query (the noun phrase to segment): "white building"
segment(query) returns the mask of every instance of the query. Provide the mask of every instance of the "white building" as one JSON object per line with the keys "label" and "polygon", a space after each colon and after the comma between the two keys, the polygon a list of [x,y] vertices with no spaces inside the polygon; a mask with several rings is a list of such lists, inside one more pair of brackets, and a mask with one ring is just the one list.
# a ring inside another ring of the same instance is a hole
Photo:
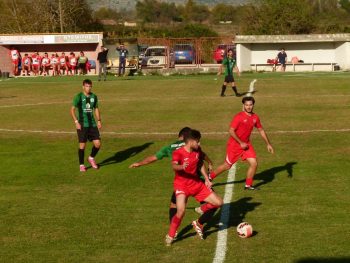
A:
{"label": "white building", "polygon": [[[350,70],[350,34],[316,34],[314,35],[246,35],[248,36],[236,35],[235,40],[237,51],[237,60],[238,66],[242,71],[259,70],[271,71],[273,67],[267,63],[267,59],[275,59],[281,48],[285,48],[288,57],[286,71],[331,71],[340,67],[341,70]],[[305,63],[292,64],[290,59],[295,56]]]}

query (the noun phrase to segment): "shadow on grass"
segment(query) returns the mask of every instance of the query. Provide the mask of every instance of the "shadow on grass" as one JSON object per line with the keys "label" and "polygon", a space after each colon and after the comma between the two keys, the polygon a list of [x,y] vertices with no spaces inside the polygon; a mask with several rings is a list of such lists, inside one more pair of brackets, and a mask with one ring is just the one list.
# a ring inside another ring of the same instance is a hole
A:
{"label": "shadow on grass", "polygon": [[[293,178],[293,166],[297,164],[297,162],[289,162],[284,165],[279,166],[268,169],[259,173],[254,176],[254,181],[260,181],[253,186],[258,187],[270,183],[275,179],[276,175],[277,174],[281,172],[286,171],[289,178]],[[213,187],[220,186],[228,184],[243,183],[245,183],[245,179],[227,183],[217,183],[213,185]]]}
{"label": "shadow on grass", "polygon": [[112,156],[106,159],[99,163],[99,166],[104,166],[119,163],[124,161],[131,157],[132,157],[143,151],[153,144],[153,142],[149,142],[142,145],[131,147],[121,151],[117,152]]}
{"label": "shadow on grass", "polygon": [[[204,226],[204,233],[205,237],[210,235],[221,230],[227,229],[231,227],[236,227],[239,223],[243,222],[248,212],[252,212],[258,206],[262,204],[258,202],[251,202],[253,198],[251,197],[245,197],[233,202],[228,204],[224,204],[219,211],[217,211],[213,218]],[[196,235],[197,232],[191,231],[193,225],[189,224],[182,229],[179,233],[176,242]],[[227,222],[221,222],[221,217],[222,211],[226,212],[229,211],[229,218]],[[254,230],[253,237],[259,233]]]}
{"label": "shadow on grass", "polygon": [[306,258],[295,261],[295,263],[349,263],[350,261],[350,257],[337,257],[333,258],[329,257],[331,258]]}

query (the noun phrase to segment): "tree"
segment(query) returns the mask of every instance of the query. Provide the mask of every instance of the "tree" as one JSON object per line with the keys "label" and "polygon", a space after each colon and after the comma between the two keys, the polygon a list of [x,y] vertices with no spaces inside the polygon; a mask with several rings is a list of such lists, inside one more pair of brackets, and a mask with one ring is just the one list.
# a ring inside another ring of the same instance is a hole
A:
{"label": "tree", "polygon": [[185,20],[185,21],[190,22],[192,21],[197,22],[202,22],[206,20],[210,17],[210,12],[207,6],[205,5],[201,5],[197,4],[192,0],[188,0],[183,10],[184,11],[183,16]]}
{"label": "tree", "polygon": [[216,5],[215,5],[211,12],[212,13],[211,17],[211,21],[214,23],[218,23],[221,21],[232,21],[236,20],[237,16],[236,11],[237,9],[233,5],[229,5],[221,3]]}
{"label": "tree", "polygon": [[311,7],[307,0],[262,0],[259,5],[251,5],[246,10],[245,14],[244,14],[240,24],[242,33],[245,34],[270,34],[274,35],[279,34],[307,34],[312,32],[315,26],[313,21],[315,21]]}

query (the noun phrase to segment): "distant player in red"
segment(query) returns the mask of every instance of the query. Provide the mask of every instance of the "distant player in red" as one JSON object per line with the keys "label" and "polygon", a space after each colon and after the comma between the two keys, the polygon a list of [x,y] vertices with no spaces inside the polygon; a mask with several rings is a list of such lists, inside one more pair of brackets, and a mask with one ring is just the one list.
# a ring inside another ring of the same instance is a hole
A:
{"label": "distant player in red", "polygon": [[[174,189],[176,200],[177,212],[175,216],[173,216],[170,226],[168,234],[166,235],[165,242],[167,246],[170,246],[173,242],[177,230],[180,225],[185,213],[186,205],[188,197],[191,196],[195,197],[198,202],[207,202],[201,206],[201,210],[205,213],[211,210],[222,206],[223,201],[211,188],[211,183],[208,176],[203,162],[204,156],[199,145],[201,136],[200,132],[196,130],[192,130],[184,137],[185,145],[173,152],[172,165],[174,172],[175,170]],[[195,223],[198,221],[193,221],[192,224],[200,237],[202,238],[202,229],[196,229],[196,227],[201,228]],[[200,170],[205,179],[205,184],[200,178],[197,171]]]}
{"label": "distant player in red", "polygon": [[77,64],[77,58],[73,52],[71,52],[69,58],[69,66],[68,68],[71,75],[75,75]]}
{"label": "distant player in red", "polygon": [[68,75],[67,59],[67,58],[64,52],[62,52],[61,56],[59,58],[59,70],[63,76],[65,73],[66,71]]}
{"label": "distant player in red", "polygon": [[18,50],[13,47],[11,47],[10,54],[12,62],[13,73],[15,77],[16,76],[17,76],[19,72],[19,68],[20,54]]}
{"label": "distant player in red", "polygon": [[52,72],[52,76],[58,76],[60,72],[59,71],[59,57],[57,53],[53,53],[55,54],[52,54],[50,61],[51,61]]}
{"label": "distant player in red", "polygon": [[47,54],[45,51],[44,56],[42,59],[42,66],[43,74],[44,76],[49,75],[49,71],[51,66],[50,62],[50,58],[48,56],[48,52]]}
{"label": "distant player in red", "polygon": [[240,158],[244,161],[248,162],[249,166],[246,177],[245,189],[250,190],[257,190],[258,188],[253,187],[253,179],[257,169],[257,165],[256,154],[252,145],[250,142],[250,136],[253,129],[255,126],[257,128],[261,136],[267,145],[267,149],[270,153],[274,153],[274,150],[261,124],[260,119],[253,111],[255,101],[253,97],[245,97],[242,99],[243,107],[243,111],[235,115],[230,125],[229,131],[230,135],[227,145],[226,159],[225,162],[212,172],[210,174],[210,178],[213,179],[218,175],[223,172],[230,169],[233,164],[237,162]]}
{"label": "distant player in red", "polygon": [[34,74],[34,76],[37,76],[38,75],[40,70],[42,57],[39,54],[39,52],[35,52],[32,56],[32,70]]}
{"label": "distant player in red", "polygon": [[22,59],[22,76],[26,76],[25,75],[29,76],[30,74],[32,61],[28,54],[25,54],[23,58]]}

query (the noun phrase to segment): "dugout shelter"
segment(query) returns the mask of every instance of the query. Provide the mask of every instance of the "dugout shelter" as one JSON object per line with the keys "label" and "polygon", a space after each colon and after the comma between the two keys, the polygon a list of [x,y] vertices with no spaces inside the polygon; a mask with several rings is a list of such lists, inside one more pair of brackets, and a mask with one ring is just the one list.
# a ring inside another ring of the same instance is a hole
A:
{"label": "dugout shelter", "polygon": [[[288,57],[287,60],[286,71],[321,71],[350,70],[350,34],[311,34],[309,35],[237,35],[235,38],[237,53],[237,62],[240,70],[247,71],[273,71],[273,66],[267,62],[270,59],[275,59],[281,48],[285,48]],[[291,58],[296,57],[303,62],[297,63],[292,63]]]}
{"label": "dugout shelter", "polygon": [[[36,34],[14,35],[0,35],[0,72],[10,72],[10,76],[12,73],[12,63],[10,55],[10,49],[12,46],[19,51],[23,57],[25,53],[32,54],[37,51],[41,54],[47,52],[50,57],[52,53],[58,53],[59,55],[64,51],[68,56],[70,52],[74,52],[77,57],[82,50],[88,58],[98,64],[96,60],[97,58],[97,54],[100,50],[103,39],[103,33],[99,32],[93,32],[91,33],[80,33],[58,34]],[[92,74],[96,73],[94,69],[91,73]]]}

